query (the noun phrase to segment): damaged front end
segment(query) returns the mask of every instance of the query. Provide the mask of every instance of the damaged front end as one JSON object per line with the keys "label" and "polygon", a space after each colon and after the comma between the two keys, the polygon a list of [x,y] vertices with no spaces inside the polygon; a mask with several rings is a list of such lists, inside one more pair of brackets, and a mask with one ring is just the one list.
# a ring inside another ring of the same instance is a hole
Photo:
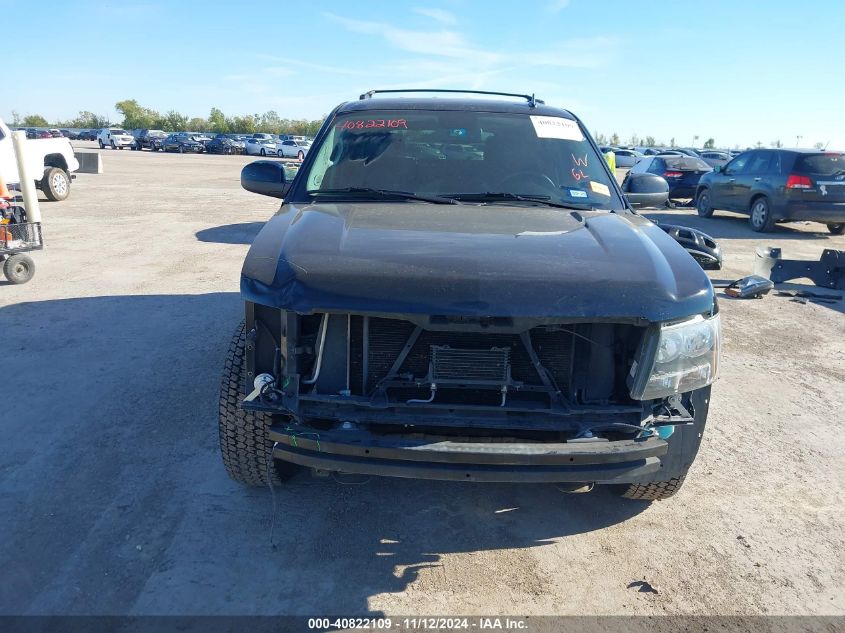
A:
{"label": "damaged front end", "polygon": [[[677,324],[657,324],[635,318],[614,320],[400,314],[299,313],[247,302],[246,383],[252,391],[241,405],[244,409],[272,414],[276,420],[270,432],[276,458],[320,470],[437,479],[625,483],[660,480],[687,469],[695,454],[703,428],[718,349],[718,323],[715,340],[707,340],[707,328],[699,325],[719,316],[711,314]],[[715,348],[712,364],[702,359]]]}

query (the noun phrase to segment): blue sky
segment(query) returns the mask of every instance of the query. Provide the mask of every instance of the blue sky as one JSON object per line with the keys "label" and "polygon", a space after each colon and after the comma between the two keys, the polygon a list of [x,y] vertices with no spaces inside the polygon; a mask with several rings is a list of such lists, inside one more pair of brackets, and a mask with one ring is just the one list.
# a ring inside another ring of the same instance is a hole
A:
{"label": "blue sky", "polygon": [[767,144],[778,139],[788,146],[830,142],[830,147],[845,149],[845,84],[842,73],[845,3],[829,0],[780,1],[541,0],[517,2],[456,0],[246,2],[147,1],[97,2],[0,0],[0,11],[5,18],[3,57],[7,79],[16,71],[0,103],[0,116],[8,120],[14,111],[67,119],[86,109],[118,119],[113,103],[129,97],[160,111],[175,109],[190,116],[206,116],[213,105],[232,115],[276,110],[284,118],[319,118],[337,104],[375,87],[434,87],[533,92],[548,103],[572,109],[593,132],[646,135],[683,145],[713,137],[720,146]]}

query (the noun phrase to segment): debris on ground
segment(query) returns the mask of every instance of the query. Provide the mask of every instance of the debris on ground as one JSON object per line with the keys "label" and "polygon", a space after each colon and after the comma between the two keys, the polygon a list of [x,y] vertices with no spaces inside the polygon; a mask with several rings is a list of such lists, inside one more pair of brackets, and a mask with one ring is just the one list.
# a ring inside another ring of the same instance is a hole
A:
{"label": "debris on ground", "polygon": [[759,298],[769,293],[774,286],[772,281],[758,275],[751,275],[735,281],[728,285],[725,289],[725,294],[732,297],[739,298]]}
{"label": "debris on ground", "polygon": [[659,594],[660,590],[658,586],[654,585],[643,579],[643,580],[634,581],[628,584],[626,588],[637,588],[638,592],[642,593],[646,593]]}

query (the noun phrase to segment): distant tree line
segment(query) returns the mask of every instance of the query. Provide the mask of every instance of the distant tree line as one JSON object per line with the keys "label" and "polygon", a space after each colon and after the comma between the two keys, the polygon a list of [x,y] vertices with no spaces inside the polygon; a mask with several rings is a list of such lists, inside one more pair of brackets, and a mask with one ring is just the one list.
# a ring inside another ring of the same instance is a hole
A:
{"label": "distant tree line", "polygon": [[[191,118],[171,109],[163,114],[152,109],[141,106],[134,98],[116,102],[115,108],[123,117],[123,122],[116,124],[127,129],[160,129],[166,131],[204,131],[220,133],[250,133],[261,132],[275,134],[315,135],[324,119],[309,120],[281,118],[277,112],[271,110],[265,113],[239,116],[226,116],[220,109],[212,107],[207,118],[195,117]],[[22,117],[13,109],[10,125],[14,127],[45,127],[90,129],[107,127],[113,124],[107,116],[98,115],[88,111],[82,111],[73,119],[48,122],[46,118],[38,114],[29,114]]]}

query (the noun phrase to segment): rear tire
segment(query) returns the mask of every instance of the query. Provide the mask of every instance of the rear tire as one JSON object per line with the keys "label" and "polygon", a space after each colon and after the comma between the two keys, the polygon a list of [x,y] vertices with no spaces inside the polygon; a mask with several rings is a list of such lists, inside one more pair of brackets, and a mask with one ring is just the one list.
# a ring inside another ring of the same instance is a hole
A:
{"label": "rear tire", "polygon": [[47,167],[40,183],[40,187],[49,201],[60,201],[64,200],[69,196],[71,183],[70,178],[64,170],[58,167]]}
{"label": "rear tire", "polygon": [[751,205],[749,221],[751,228],[756,232],[769,232],[773,230],[775,224],[767,198],[763,197],[759,197],[752,201]]}
{"label": "rear tire", "polygon": [[709,218],[713,216],[714,210],[712,203],[711,195],[708,189],[704,189],[699,194],[696,200],[696,207],[699,217]]}
{"label": "rear tire", "polygon": [[115,150],[116,148],[115,142],[113,140],[110,142],[110,146],[112,150]]}
{"label": "rear tire", "polygon": [[3,271],[8,281],[12,284],[23,284],[31,280],[35,273],[35,266],[34,262],[29,256],[22,254],[14,254],[6,259],[3,266]]}
{"label": "rear tire", "polygon": [[845,234],[845,223],[834,223],[826,225],[830,233],[836,235],[841,235]]}
{"label": "rear tire", "polygon": [[271,459],[273,443],[269,438],[269,428],[273,420],[271,415],[239,409],[239,404],[244,399],[243,387],[245,380],[245,327],[243,321],[235,331],[225,360],[219,400],[219,442],[224,465],[230,477],[240,483],[251,486],[279,485],[296,471],[296,465]]}
{"label": "rear tire", "polygon": [[619,486],[617,489],[618,493],[624,498],[635,500],[651,501],[655,501],[667,499],[675,495],[681,487],[685,479],[685,474],[684,476],[673,478],[668,481],[633,484],[625,486]]}
{"label": "rear tire", "polygon": [[105,148],[105,146],[102,140],[100,139],[98,139],[99,148],[101,149],[101,150]]}

